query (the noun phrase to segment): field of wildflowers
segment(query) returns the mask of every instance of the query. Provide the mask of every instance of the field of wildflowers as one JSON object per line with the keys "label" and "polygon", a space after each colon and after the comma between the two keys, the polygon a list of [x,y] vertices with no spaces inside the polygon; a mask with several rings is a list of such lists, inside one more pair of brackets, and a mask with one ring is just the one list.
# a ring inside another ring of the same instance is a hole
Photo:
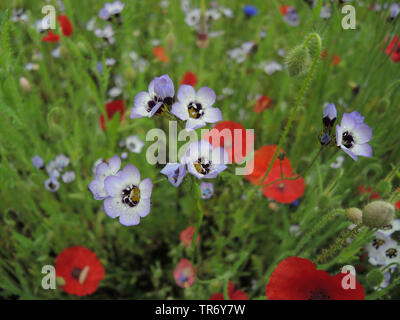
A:
{"label": "field of wildflowers", "polygon": [[357,1],[323,0],[127,0],[123,1],[85,0],[6,0],[0,2],[0,299],[210,299],[215,300],[400,299],[400,129],[400,3],[388,0]]}

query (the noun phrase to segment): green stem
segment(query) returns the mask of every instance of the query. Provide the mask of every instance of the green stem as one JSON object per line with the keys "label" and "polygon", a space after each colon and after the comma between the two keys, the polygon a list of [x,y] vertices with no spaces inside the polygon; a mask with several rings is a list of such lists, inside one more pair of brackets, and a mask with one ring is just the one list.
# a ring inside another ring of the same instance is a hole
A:
{"label": "green stem", "polygon": [[340,213],[344,214],[346,210],[342,209],[335,209],[327,214],[313,227],[311,231],[301,238],[300,242],[298,244],[294,250],[294,254],[295,256],[299,254],[305,244],[310,240],[312,236],[325,226],[330,220],[331,218]]}
{"label": "green stem", "polygon": [[201,201],[201,191],[198,182],[193,179],[193,186],[194,200],[196,204],[198,211],[198,219],[192,239],[191,245],[192,257],[192,261],[193,267],[195,271],[194,273],[195,275],[195,279],[198,279],[197,272],[196,263],[198,262],[197,255],[198,250],[196,245],[197,241],[196,241],[199,234],[199,232],[202,222],[204,214],[200,201]]}
{"label": "green stem", "polygon": [[319,255],[315,261],[315,265],[320,264],[324,262],[337,251],[344,247],[348,238],[355,236],[356,236],[361,228],[361,225],[357,225],[355,228],[346,232],[341,236],[340,236],[336,239],[335,243],[330,246],[328,250],[324,251]]}
{"label": "green stem", "polygon": [[[305,41],[304,45],[305,47],[312,38],[316,38],[318,45],[318,49],[313,61],[312,65],[310,69],[299,93],[297,97],[295,105],[292,110],[290,114],[288,122],[285,127],[274,154],[269,164],[267,171],[257,185],[252,188],[247,195],[247,199],[243,207],[236,212],[238,213],[234,216],[240,216],[247,210],[251,203],[257,191],[269,174],[276,159],[285,141],[293,122],[296,113],[299,107],[303,97],[310,83],[321,53],[321,48],[322,48],[320,36],[316,33],[311,33]],[[233,236],[233,233],[230,234]]]}

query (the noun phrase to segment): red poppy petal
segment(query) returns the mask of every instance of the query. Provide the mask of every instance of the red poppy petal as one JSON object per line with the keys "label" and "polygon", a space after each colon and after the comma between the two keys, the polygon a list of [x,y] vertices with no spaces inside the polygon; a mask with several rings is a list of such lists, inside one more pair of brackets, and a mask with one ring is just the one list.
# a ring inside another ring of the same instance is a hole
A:
{"label": "red poppy petal", "polygon": [[240,290],[236,290],[230,298],[232,300],[249,300],[248,296],[244,291]]}
{"label": "red poppy petal", "polygon": [[60,36],[55,34],[50,30],[49,30],[46,36],[43,37],[41,41],[46,42],[59,42]]}
{"label": "red poppy petal", "polygon": [[210,300],[225,300],[224,295],[221,293],[217,293],[213,294],[210,298]]}
{"label": "red poppy petal", "polygon": [[62,32],[65,35],[63,36],[67,36],[67,37],[71,35],[73,31],[73,27],[71,23],[66,15],[60,15],[59,17],[58,15],[58,20],[61,26]]}
{"label": "red poppy petal", "polygon": [[188,71],[189,72],[186,72],[182,80],[181,84],[185,84],[187,85],[194,86],[196,85],[198,80],[196,74],[193,73]]}

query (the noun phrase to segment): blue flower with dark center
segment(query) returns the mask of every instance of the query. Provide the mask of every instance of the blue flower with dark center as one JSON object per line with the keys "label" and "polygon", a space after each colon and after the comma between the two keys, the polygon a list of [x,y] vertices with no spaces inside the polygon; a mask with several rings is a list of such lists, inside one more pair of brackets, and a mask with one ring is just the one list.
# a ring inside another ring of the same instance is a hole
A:
{"label": "blue flower with dark center", "polygon": [[337,146],[341,148],[345,152],[356,161],[358,160],[358,156],[372,157],[373,152],[371,147],[368,143],[372,137],[372,130],[369,126],[364,123],[364,119],[359,112],[355,111],[351,113],[344,113],[340,126],[338,124],[336,127],[336,136]]}

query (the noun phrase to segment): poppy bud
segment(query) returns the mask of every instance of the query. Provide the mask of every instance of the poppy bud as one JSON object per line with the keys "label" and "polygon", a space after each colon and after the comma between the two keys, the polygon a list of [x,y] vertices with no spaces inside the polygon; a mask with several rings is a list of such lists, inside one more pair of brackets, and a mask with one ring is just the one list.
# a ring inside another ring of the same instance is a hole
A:
{"label": "poppy bud", "polygon": [[317,55],[319,44],[318,45],[318,40],[316,38],[312,37],[308,42],[307,47],[309,54],[311,58],[315,58],[316,54]]}
{"label": "poppy bud", "polygon": [[176,38],[173,32],[171,30],[167,35],[165,41],[165,45],[168,52],[172,52],[174,50],[176,42]]}
{"label": "poppy bud", "polygon": [[376,190],[381,197],[385,197],[386,196],[390,193],[392,189],[392,185],[389,181],[383,180],[382,180],[377,184],[376,189]]}
{"label": "poppy bud", "polygon": [[362,223],[362,212],[360,209],[356,208],[348,208],[350,209],[346,209],[345,214],[348,220],[353,223],[358,225]]}
{"label": "poppy bud", "polygon": [[286,63],[289,74],[291,77],[295,77],[305,73],[308,71],[310,64],[310,56],[308,50],[303,45],[299,45],[293,49],[288,53]]}
{"label": "poppy bud", "polygon": [[374,228],[380,228],[389,224],[394,216],[395,209],[393,205],[389,203],[384,201],[378,200],[379,201],[374,201],[365,206],[362,213],[362,221],[364,225]]}
{"label": "poppy bud", "polygon": [[24,77],[20,77],[19,82],[19,83],[21,87],[25,92],[29,92],[31,91],[31,87],[29,81]]}
{"label": "poppy bud", "polygon": [[382,272],[378,269],[374,269],[370,271],[367,276],[367,281],[369,285],[369,286],[374,287],[379,286],[382,282],[384,280],[384,276]]}

